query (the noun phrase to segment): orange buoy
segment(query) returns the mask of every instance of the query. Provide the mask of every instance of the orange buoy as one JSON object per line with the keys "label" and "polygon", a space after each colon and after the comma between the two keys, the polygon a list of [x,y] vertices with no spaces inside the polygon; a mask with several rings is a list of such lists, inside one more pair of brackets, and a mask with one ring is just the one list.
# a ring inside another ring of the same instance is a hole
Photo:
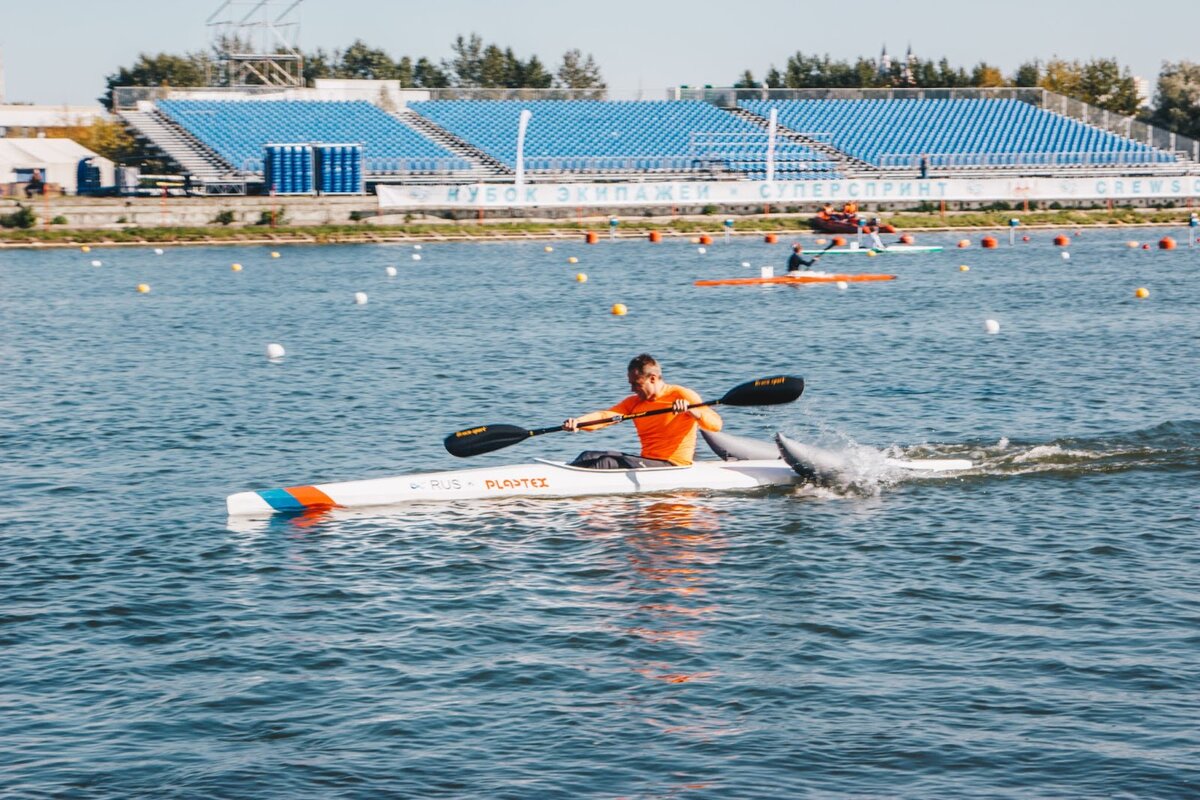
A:
{"label": "orange buoy", "polygon": [[597,233],[593,231],[587,231],[585,234],[585,242],[590,245],[598,242],[599,238]]}
{"label": "orange buoy", "polygon": [[1143,250],[1147,250],[1151,249],[1149,244],[1147,242],[1146,244],[1142,244],[1141,249]]}
{"label": "orange buoy", "polygon": [[1068,236],[1060,234],[1054,238],[1053,243],[1057,246],[1063,247],[1068,246],[1070,242],[1070,238]]}
{"label": "orange buoy", "polygon": [[711,245],[713,240],[711,236],[707,234],[702,234],[699,238],[699,245]]}
{"label": "orange buoy", "polygon": [[915,240],[911,234],[904,234],[900,236],[899,242],[903,244],[913,244]]}
{"label": "orange buoy", "polygon": [[986,249],[995,249],[998,245],[998,241],[995,237],[989,236],[984,236],[981,240],[981,246]]}
{"label": "orange buoy", "polygon": [[970,241],[967,239],[962,239],[957,242],[957,247],[961,249],[964,248],[968,248],[970,245]]}
{"label": "orange buoy", "polygon": [[1032,238],[1027,235],[1022,237],[1022,241],[1025,242],[1030,242]]}
{"label": "orange buoy", "polygon": [[648,238],[649,242],[653,243],[657,243],[661,242],[661,233],[656,230],[651,230],[648,234]]}
{"label": "orange buoy", "polygon": [[777,234],[773,233],[767,233],[764,237],[764,242],[769,244],[773,244],[777,243],[778,239]]}
{"label": "orange buoy", "polygon": [[1166,236],[1159,240],[1158,245],[1159,249],[1166,250],[1176,249],[1176,242],[1171,236]]}
{"label": "orange buoy", "polygon": [[846,246],[846,240],[842,237],[834,237],[832,241],[833,245],[837,247],[842,247]]}

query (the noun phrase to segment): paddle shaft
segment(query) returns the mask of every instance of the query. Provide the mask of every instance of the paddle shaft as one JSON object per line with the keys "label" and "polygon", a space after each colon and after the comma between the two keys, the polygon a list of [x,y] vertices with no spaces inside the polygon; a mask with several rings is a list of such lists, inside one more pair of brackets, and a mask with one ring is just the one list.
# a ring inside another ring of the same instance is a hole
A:
{"label": "paddle shaft", "polygon": [[[534,436],[566,430],[562,425],[530,430],[518,426],[498,424],[477,426],[455,432],[445,438],[444,445],[451,454],[460,457],[479,455],[516,444]],[[752,406],[775,405],[794,401],[803,393],[804,383],[803,378],[781,375],[749,381],[733,388],[719,399],[690,404],[689,408],[718,405],[737,406]],[[576,428],[612,424],[628,419],[674,412],[674,405],[627,415],[617,415],[577,424]]]}
{"label": "paddle shaft", "polygon": [[[648,416],[659,415],[673,412],[673,407],[660,408],[627,415],[618,415],[608,418],[577,423],[576,427],[580,428],[608,424],[614,424],[624,421]],[[529,430],[530,437],[567,429],[560,425],[556,426]],[[689,404],[689,409],[722,404],[720,399]]]}

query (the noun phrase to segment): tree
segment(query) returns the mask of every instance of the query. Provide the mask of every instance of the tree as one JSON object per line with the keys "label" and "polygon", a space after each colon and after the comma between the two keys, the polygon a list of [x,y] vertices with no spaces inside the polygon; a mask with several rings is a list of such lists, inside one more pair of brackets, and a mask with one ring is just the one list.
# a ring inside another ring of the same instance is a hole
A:
{"label": "tree", "polygon": [[340,61],[335,68],[335,76],[341,78],[367,80],[395,80],[399,74],[396,65],[384,50],[368,47],[362,40],[355,40],[341,55]]}
{"label": "tree", "polygon": [[181,56],[162,53],[152,56],[142,52],[131,68],[120,67],[117,72],[106,77],[106,90],[104,95],[98,99],[109,111],[113,110],[113,90],[120,86],[135,86],[146,87],[167,86],[176,87],[205,86],[207,82],[207,68],[210,62],[206,54],[202,53],[185,54]]}
{"label": "tree", "polygon": [[783,86],[784,80],[780,72],[772,65],[769,69],[764,79],[764,84],[771,88],[779,88]]}
{"label": "tree", "polygon": [[1044,88],[1126,116],[1133,116],[1137,110],[1137,96],[1136,85],[1128,68],[1121,69],[1115,59],[1096,59],[1086,63],[1055,58],[1047,62],[1040,84]]}
{"label": "tree", "polygon": [[1194,138],[1200,138],[1200,64],[1187,61],[1165,62],[1157,82],[1156,104],[1150,118],[1152,123],[1174,132]]}
{"label": "tree", "polygon": [[467,40],[461,35],[457,36],[455,42],[451,45],[455,56],[448,62],[443,62],[443,70],[452,80],[455,86],[462,87],[477,87],[482,85],[483,43],[479,35],[472,33]]}
{"label": "tree", "polygon": [[1083,65],[1080,76],[1079,98],[1089,103],[1125,116],[1134,116],[1138,109],[1138,101],[1136,85],[1128,67],[1122,69],[1114,58],[1094,60]]}
{"label": "tree", "polygon": [[733,88],[744,88],[748,89],[753,88],[759,88],[750,70],[745,70],[741,78],[733,84]]}
{"label": "tree", "polygon": [[970,80],[972,85],[976,87],[1002,87],[1008,85],[1000,69],[990,65],[985,62],[981,62],[973,68]]}
{"label": "tree", "polygon": [[451,79],[449,74],[425,57],[420,57],[413,69],[413,85],[422,88],[445,88],[451,86]]}
{"label": "tree", "polygon": [[1041,67],[1039,61],[1035,60],[1031,62],[1026,62],[1020,65],[1015,73],[1012,81],[1013,85],[1019,87],[1036,87],[1040,85],[1041,75]]}
{"label": "tree", "polygon": [[94,119],[89,125],[46,128],[46,137],[71,139],[99,155],[117,163],[131,163],[138,160],[141,154],[138,144],[130,135],[123,124],[114,120]]}
{"label": "tree", "polygon": [[490,44],[483,51],[479,63],[477,86],[492,88],[509,86],[513,71],[513,62],[515,58],[506,58],[506,55],[512,57],[511,49],[507,54],[494,44]]}
{"label": "tree", "polygon": [[556,73],[559,86],[574,89],[602,89],[607,88],[591,53],[584,57],[580,50],[573,49],[565,52],[560,66]]}
{"label": "tree", "polygon": [[530,88],[551,88],[553,81],[553,77],[536,55],[529,58],[522,71],[522,79],[519,85]]}

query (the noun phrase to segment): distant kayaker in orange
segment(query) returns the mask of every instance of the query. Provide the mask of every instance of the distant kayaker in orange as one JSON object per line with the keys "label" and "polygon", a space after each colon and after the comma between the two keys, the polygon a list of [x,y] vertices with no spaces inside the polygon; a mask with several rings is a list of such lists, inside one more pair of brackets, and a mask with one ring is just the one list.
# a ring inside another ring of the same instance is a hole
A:
{"label": "distant kayaker in orange", "polygon": [[628,381],[633,394],[610,408],[566,420],[561,427],[568,431],[576,431],[581,423],[612,418],[612,423],[590,426],[584,430],[601,428],[621,421],[626,415],[670,407],[674,413],[643,417],[634,420],[642,448],[639,456],[613,451],[584,451],[571,464],[596,469],[626,469],[660,466],[685,466],[693,463],[697,427],[710,431],[720,431],[722,419],[711,407],[690,408],[701,401],[701,397],[690,388],[665,383],[660,364],[650,354],[641,354],[630,361],[627,371]]}

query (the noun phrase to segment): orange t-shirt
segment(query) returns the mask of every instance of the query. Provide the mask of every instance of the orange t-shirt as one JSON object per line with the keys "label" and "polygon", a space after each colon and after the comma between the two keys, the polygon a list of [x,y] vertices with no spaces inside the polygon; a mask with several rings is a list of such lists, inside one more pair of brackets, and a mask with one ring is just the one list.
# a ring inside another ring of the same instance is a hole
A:
{"label": "orange t-shirt", "polygon": [[[641,457],[650,459],[665,460],[677,465],[688,465],[692,464],[696,443],[696,425],[708,431],[719,431],[722,427],[722,419],[710,406],[697,409],[702,415],[699,420],[687,412],[680,414],[664,414],[633,419],[642,445]],[[692,404],[703,402],[697,393],[686,387],[664,384],[662,393],[654,400],[643,401],[636,395],[629,396],[608,410],[626,416],[641,412],[670,407],[676,399],[683,399]]]}

